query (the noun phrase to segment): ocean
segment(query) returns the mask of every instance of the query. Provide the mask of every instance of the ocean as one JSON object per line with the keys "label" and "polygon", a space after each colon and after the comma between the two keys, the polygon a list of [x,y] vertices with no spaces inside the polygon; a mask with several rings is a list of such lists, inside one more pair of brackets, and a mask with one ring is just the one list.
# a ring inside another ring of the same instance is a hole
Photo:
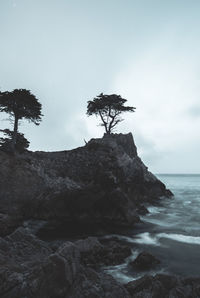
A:
{"label": "ocean", "polygon": [[[121,235],[114,235],[131,246],[132,252],[132,256],[127,259],[125,263],[118,266],[104,268],[108,273],[112,274],[115,278],[124,283],[138,278],[146,274],[150,274],[154,275],[158,273],[173,274],[181,276],[200,276],[200,175],[190,175],[161,174],[156,176],[173,192],[174,197],[169,199],[164,198],[159,206],[148,206],[149,214],[141,217],[143,223],[134,229],[132,234],[127,236]],[[161,261],[160,265],[151,271],[145,272],[136,272],[129,266],[129,262],[135,259],[138,254],[143,251],[146,251],[152,254]]]}

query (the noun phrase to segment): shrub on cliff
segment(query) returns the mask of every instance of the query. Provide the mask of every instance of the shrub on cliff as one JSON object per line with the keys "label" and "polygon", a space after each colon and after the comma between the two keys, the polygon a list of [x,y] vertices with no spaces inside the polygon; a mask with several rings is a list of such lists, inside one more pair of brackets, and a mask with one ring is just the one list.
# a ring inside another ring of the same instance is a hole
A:
{"label": "shrub on cliff", "polygon": [[[13,132],[8,129],[4,129],[6,130],[0,130],[6,137],[1,137],[0,140],[0,145],[1,150],[8,151],[10,150],[13,134]],[[15,146],[15,150],[21,153],[25,151],[29,146],[30,142],[23,136],[25,135],[21,133],[17,133],[17,138]]]}

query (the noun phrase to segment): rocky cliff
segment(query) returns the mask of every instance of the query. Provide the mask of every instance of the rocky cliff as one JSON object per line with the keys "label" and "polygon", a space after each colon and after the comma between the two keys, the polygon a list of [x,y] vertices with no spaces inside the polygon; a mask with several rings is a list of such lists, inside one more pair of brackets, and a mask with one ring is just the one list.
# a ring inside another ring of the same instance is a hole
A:
{"label": "rocky cliff", "polygon": [[[70,151],[54,152],[27,152],[23,154],[12,156],[0,150],[0,294],[1,298],[88,298],[94,297],[99,298],[166,297],[200,297],[199,284],[199,278],[182,278],[175,276],[160,274],[153,276],[146,275],[125,285],[121,284],[103,270],[104,266],[110,266],[122,264],[126,261],[133,270],[154,264],[158,260],[148,253],[140,253],[133,262],[128,259],[132,254],[132,249],[124,242],[115,237],[84,237],[89,233],[105,233],[113,230],[119,232],[121,228],[133,228],[134,224],[139,221],[140,212],[145,212],[145,204],[155,204],[172,194],[161,181],[151,174],[138,156],[132,135],[113,134],[99,139],[93,139],[84,146]],[[81,236],[79,240],[65,241],[73,234]],[[61,238],[54,241],[42,241],[46,238]]]}
{"label": "rocky cliff", "polygon": [[139,211],[145,203],[156,203],[160,198],[172,195],[170,191],[166,189],[164,184],[151,174],[138,156],[132,134],[125,135],[121,134],[104,135],[102,139],[92,139],[83,147],[68,151],[56,152],[30,152],[17,156],[12,156],[0,151],[0,213],[1,228],[0,232],[4,235],[9,232],[16,226],[17,222],[30,219],[44,220],[51,230],[55,228],[69,232],[78,229],[108,230],[114,227],[129,227],[139,221]]}

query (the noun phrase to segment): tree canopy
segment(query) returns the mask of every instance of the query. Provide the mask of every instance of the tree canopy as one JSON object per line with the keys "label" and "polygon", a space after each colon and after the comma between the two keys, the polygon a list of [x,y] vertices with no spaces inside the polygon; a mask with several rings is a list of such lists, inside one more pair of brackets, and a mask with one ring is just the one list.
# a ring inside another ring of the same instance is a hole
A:
{"label": "tree canopy", "polygon": [[25,119],[30,121],[37,125],[39,125],[41,121],[43,114],[42,116],[41,111],[42,106],[41,104],[35,96],[29,90],[23,89],[16,89],[10,92],[9,91],[3,92],[0,93],[0,112],[5,112],[9,114],[14,120],[14,125],[13,132],[11,138],[12,138],[11,143],[11,147],[13,151],[15,150],[15,146],[17,141],[18,133],[18,128],[19,120]]}
{"label": "tree canopy", "polygon": [[102,93],[96,97],[91,101],[88,101],[87,110],[87,114],[88,116],[95,115],[100,117],[102,123],[99,125],[104,126],[104,127],[107,134],[111,133],[118,123],[124,120],[120,117],[121,113],[126,112],[134,112],[136,108],[135,107],[125,106],[123,105],[128,101],[119,95],[114,94],[108,95]]}
{"label": "tree canopy", "polygon": [[11,115],[12,116],[19,118],[17,119],[19,120],[23,118],[27,119],[37,125],[40,123],[42,114],[41,113],[41,105],[36,97],[29,90],[23,89],[16,89],[11,92],[8,91],[0,93],[0,110],[1,112],[5,112]]}

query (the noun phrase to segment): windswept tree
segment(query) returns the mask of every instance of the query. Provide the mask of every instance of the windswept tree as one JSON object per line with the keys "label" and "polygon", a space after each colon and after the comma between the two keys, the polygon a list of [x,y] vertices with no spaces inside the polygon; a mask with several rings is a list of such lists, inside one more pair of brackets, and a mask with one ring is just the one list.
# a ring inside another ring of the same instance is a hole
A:
{"label": "windswept tree", "polygon": [[95,115],[100,117],[102,123],[99,125],[104,126],[104,127],[107,134],[111,134],[111,133],[114,129],[118,123],[124,120],[120,117],[122,112],[134,112],[136,108],[135,107],[125,106],[123,105],[128,101],[119,95],[114,94],[108,95],[101,93],[99,96],[95,97],[92,101],[88,101],[87,110],[87,114],[88,116]]}
{"label": "windswept tree", "polygon": [[0,95],[0,112],[4,112],[8,113],[11,117],[11,121],[15,122],[14,123],[13,131],[12,133],[10,147],[12,151],[15,151],[16,141],[17,143],[19,121],[23,119],[25,119],[37,125],[39,125],[41,121],[42,114],[41,113],[41,109],[42,107],[38,100],[29,90],[23,89],[16,89],[11,92],[5,91],[7,92],[1,92]]}
{"label": "windswept tree", "polygon": [[[12,131],[8,129],[3,129],[5,130],[0,130],[5,136],[6,137],[0,137],[0,145],[2,150],[9,151],[9,150],[11,147],[12,139],[13,135],[13,131]],[[25,138],[23,133],[19,133],[18,131],[17,136],[17,138],[15,146],[15,150],[21,153],[27,150],[29,146],[30,142]]]}

